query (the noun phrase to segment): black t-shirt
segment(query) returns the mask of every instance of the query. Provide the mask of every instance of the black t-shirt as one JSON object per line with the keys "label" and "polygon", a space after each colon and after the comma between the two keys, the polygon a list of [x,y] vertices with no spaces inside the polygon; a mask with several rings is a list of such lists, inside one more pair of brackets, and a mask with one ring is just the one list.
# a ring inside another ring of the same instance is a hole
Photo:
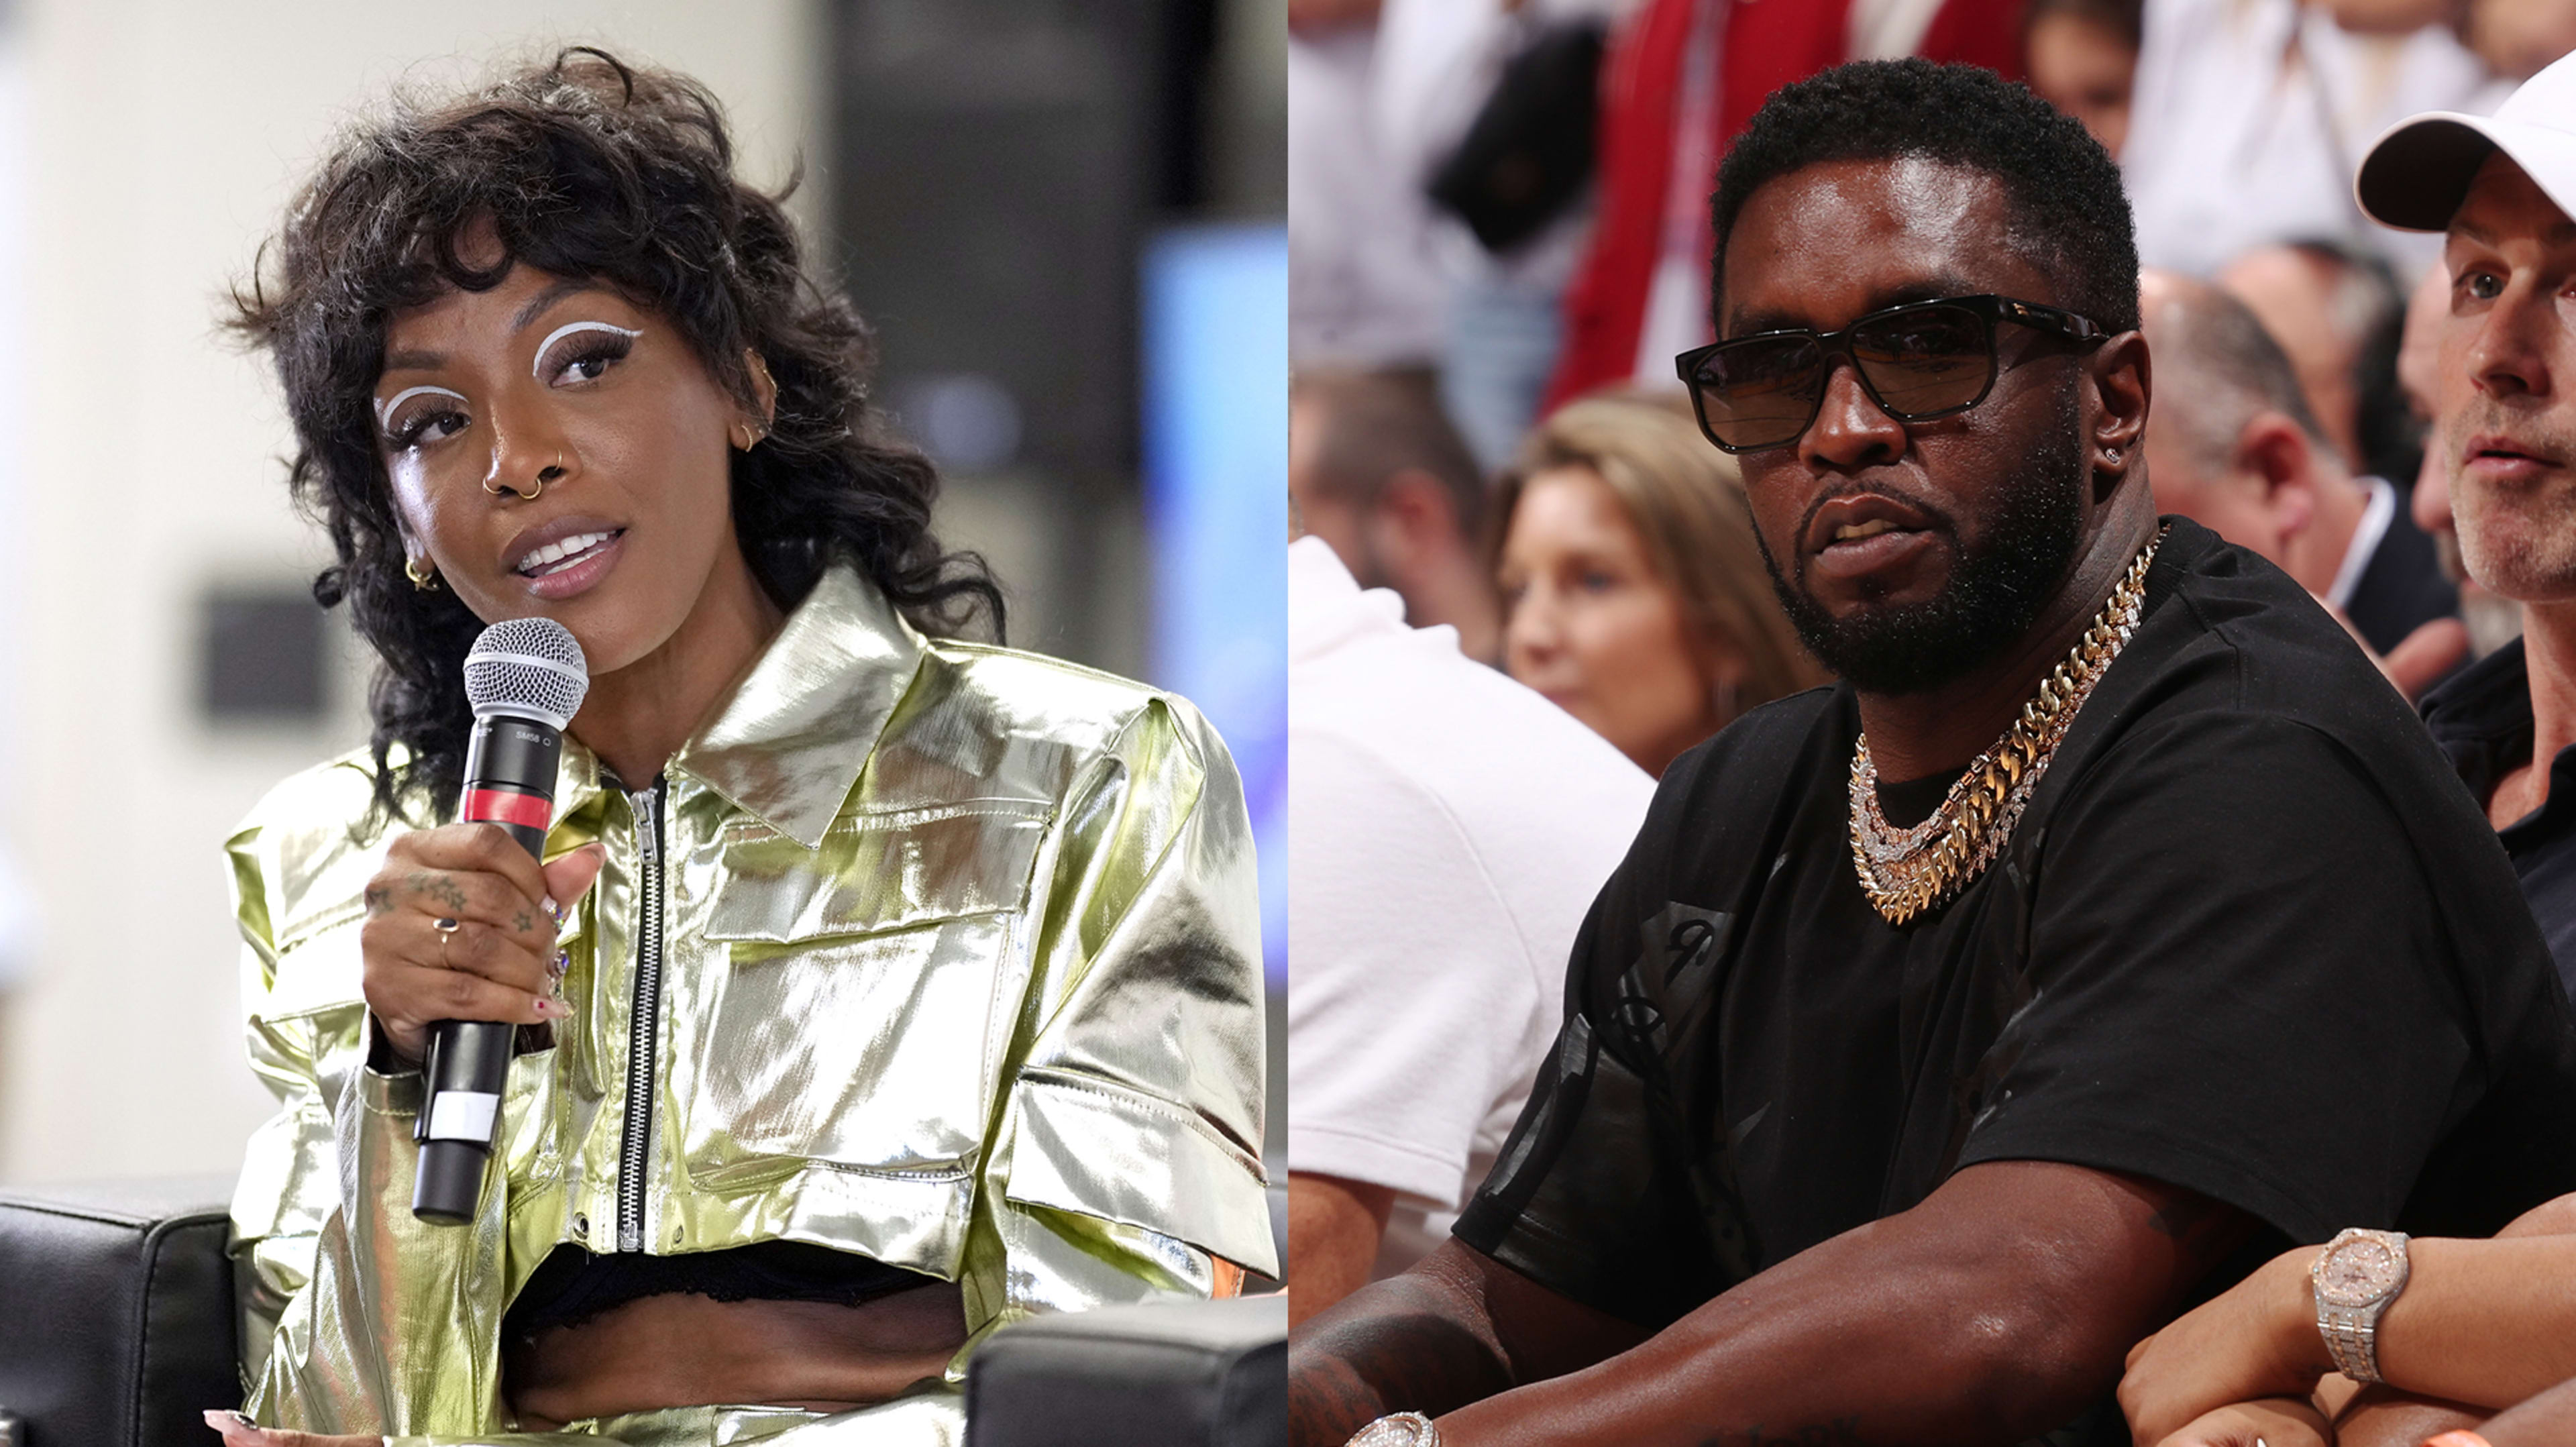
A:
{"label": "black t-shirt", "polygon": [[[1859,719],[1848,687],[1813,691],[1755,711],[1668,771],[1637,842],[1596,903],[1573,948],[1564,1028],[1498,1164],[1455,1229],[1458,1238],[1555,1290],[1651,1329],[1666,1325],[1744,1277],[1837,1234],[1916,1205],[1964,1164],[2044,1159],[2153,1177],[2242,1208],[2291,1241],[2318,1242],[2347,1224],[2481,1236],[2576,1182],[2576,1041],[2567,1000],[2497,840],[2409,709],[2311,598],[2270,565],[2178,519],[2148,577],[2144,621],[2071,726],[2005,852],[1949,904],[1899,929],[1875,914],[1856,881],[1847,830],[1847,781]],[[1929,809],[1943,781],[1882,796],[1892,818]]]}

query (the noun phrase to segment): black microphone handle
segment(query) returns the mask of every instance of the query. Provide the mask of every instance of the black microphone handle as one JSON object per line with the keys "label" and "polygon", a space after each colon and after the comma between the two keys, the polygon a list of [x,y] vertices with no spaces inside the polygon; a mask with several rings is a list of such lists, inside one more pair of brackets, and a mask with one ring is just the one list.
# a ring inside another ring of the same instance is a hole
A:
{"label": "black microphone handle", "polygon": [[[417,1219],[436,1224],[463,1224],[473,1220],[493,1142],[518,1027],[506,1022],[450,1021],[432,1023],[424,1066],[424,1096],[414,1135],[420,1146],[412,1208]],[[541,820],[549,817],[561,748],[561,731],[539,721],[498,714],[478,717],[470,735],[459,822],[497,822],[534,857],[541,859],[546,830]]]}
{"label": "black microphone handle", "polygon": [[498,1110],[515,1044],[516,1026],[505,1022],[470,1022],[441,1020],[431,1027],[424,1066],[425,1099],[415,1128],[419,1146],[413,1203],[416,1218],[436,1225],[462,1225],[473,1219],[498,1122]]}

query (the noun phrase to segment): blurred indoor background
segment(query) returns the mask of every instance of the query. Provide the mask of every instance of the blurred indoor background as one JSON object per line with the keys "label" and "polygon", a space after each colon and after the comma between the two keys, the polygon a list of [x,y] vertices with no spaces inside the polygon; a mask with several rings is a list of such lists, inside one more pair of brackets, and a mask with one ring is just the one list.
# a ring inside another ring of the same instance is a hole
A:
{"label": "blurred indoor background", "polygon": [[1275,1022],[1280,971],[1286,336],[1284,0],[462,0],[435,7],[294,0],[21,0],[0,13],[0,538],[0,846],[12,884],[0,886],[0,1182],[229,1171],[271,1102],[245,1066],[238,1027],[238,961],[220,845],[238,818],[280,776],[365,741],[366,658],[308,592],[327,545],[285,499],[286,424],[266,366],[217,334],[218,307],[337,125],[407,82],[442,90],[576,42],[696,75],[729,104],[752,179],[773,185],[804,165],[794,210],[831,273],[880,330],[879,394],[946,468],[942,537],[986,553],[1010,594],[1010,641],[1158,683],[1198,701],[1233,745],[1261,831]]}
{"label": "blurred indoor background", "polygon": [[[2280,564],[2353,627],[2409,698],[2519,631],[2519,612],[2462,575],[2444,488],[2419,488],[2441,305],[2439,233],[2401,233],[2365,218],[2354,197],[2354,166],[2386,128],[2421,111],[2492,113],[2517,86],[2576,47],[2574,0],[1299,0],[1287,0],[1292,489],[1308,524],[1361,584],[1396,591],[1413,626],[1452,625],[1462,650],[1556,699],[1649,772],[1802,677],[1778,669],[1749,686],[1727,663],[1784,636],[1753,541],[1737,465],[1676,427],[1689,408],[1673,359],[1710,341],[1710,192],[1716,167],[1774,91],[1848,60],[1914,58],[1987,67],[2028,87],[2082,126],[2118,165],[2148,275],[2199,300],[2150,307],[2159,404],[2146,438],[2157,502]],[[2256,403],[2242,377],[2171,331],[2224,308],[2234,335],[2282,353],[2291,383]],[[1599,441],[1638,482],[1613,484],[1549,429],[1568,402],[1595,397],[1629,408]],[[2297,465],[2263,470],[2242,443],[2245,419],[2287,404],[2304,415]]]}

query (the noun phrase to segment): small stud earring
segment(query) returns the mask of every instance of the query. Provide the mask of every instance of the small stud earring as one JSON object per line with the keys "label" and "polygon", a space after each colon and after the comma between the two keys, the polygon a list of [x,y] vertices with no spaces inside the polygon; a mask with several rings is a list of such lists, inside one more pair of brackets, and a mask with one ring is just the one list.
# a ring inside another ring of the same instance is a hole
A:
{"label": "small stud earring", "polygon": [[2105,449],[2106,460],[2111,463],[2116,464],[2122,460],[2123,453],[2122,449],[2116,446],[2112,446]]}

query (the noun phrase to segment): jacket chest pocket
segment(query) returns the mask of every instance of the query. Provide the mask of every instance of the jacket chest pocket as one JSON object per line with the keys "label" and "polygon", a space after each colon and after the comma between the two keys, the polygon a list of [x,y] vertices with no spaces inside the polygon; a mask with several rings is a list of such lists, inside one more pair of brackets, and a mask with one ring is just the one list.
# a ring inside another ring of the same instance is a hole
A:
{"label": "jacket chest pocket", "polygon": [[989,1064],[1017,988],[1030,874],[1046,829],[1044,805],[980,801],[969,806],[843,818],[815,851],[766,831],[728,838],[708,911],[703,968],[691,972],[705,1021],[687,1102],[689,1171],[704,1187],[751,1188],[813,1166],[871,1175],[963,1180],[979,1157],[990,1110]]}

